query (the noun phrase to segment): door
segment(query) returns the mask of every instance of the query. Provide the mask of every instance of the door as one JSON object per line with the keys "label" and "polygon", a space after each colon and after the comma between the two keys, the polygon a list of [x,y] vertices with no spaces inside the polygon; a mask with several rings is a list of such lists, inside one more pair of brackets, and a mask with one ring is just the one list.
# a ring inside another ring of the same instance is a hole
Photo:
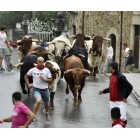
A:
{"label": "door", "polygon": [[112,33],[109,37],[111,40],[111,45],[113,48],[114,55],[113,56],[113,61],[117,60],[116,59],[116,36],[113,34]]}
{"label": "door", "polygon": [[135,63],[135,67],[139,69],[139,44],[140,38],[139,40],[140,32],[140,25],[135,25],[135,29],[134,40],[134,53]]}

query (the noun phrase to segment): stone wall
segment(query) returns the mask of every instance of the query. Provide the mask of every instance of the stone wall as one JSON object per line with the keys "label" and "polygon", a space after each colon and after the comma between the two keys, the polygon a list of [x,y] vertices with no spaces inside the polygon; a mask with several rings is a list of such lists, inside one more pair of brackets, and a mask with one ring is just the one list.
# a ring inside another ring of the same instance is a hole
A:
{"label": "stone wall", "polygon": [[[116,38],[116,61],[119,62],[120,54],[120,41],[121,17],[121,12],[119,11],[85,11],[84,14],[84,34],[90,35],[94,34],[95,35],[100,35],[107,38],[112,34],[114,34]],[[133,26],[132,24],[132,20],[133,12],[129,11],[123,11],[123,15],[122,38],[122,44],[124,43],[131,44],[131,48],[133,48],[134,47],[130,41],[131,27]],[[76,33],[82,33],[82,16],[83,12],[82,11],[78,11],[78,12],[75,19],[77,19],[72,23],[76,25]],[[70,19],[72,22],[72,15]]]}

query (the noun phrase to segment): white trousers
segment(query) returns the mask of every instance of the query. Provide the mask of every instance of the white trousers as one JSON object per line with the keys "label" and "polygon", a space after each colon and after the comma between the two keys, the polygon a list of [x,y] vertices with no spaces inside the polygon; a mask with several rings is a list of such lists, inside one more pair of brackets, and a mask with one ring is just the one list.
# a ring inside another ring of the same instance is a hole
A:
{"label": "white trousers", "polygon": [[121,118],[120,119],[124,121],[128,120],[127,119],[127,103],[123,101],[113,101],[115,102],[111,101],[110,102],[110,110],[115,107],[119,107],[120,108]]}

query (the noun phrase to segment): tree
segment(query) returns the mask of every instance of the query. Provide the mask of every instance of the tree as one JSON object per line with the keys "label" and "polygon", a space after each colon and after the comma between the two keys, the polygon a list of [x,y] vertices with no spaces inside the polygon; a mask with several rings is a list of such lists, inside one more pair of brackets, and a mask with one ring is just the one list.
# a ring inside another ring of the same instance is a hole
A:
{"label": "tree", "polygon": [[30,18],[31,14],[31,12],[25,11],[0,11],[0,26],[6,26],[8,28],[15,28],[16,24],[17,23],[21,23],[23,19],[23,15],[28,14]]}
{"label": "tree", "polygon": [[[58,11],[37,11],[36,14],[36,18],[41,21],[45,22],[49,22],[53,19],[55,19]],[[68,23],[68,13],[65,11],[62,12],[65,24],[66,26]]]}

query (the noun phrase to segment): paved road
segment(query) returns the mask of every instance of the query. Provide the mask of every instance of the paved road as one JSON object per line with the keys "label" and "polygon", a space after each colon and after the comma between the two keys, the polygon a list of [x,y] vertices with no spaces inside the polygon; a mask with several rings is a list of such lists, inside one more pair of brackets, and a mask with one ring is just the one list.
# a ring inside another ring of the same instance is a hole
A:
{"label": "paved road", "polygon": [[[86,85],[83,90],[82,95],[83,101],[79,106],[75,107],[73,105],[73,97],[71,91],[68,96],[65,93],[65,80],[61,80],[60,85],[59,83],[58,88],[54,101],[55,105],[55,109],[54,110],[50,110],[50,116],[51,120],[48,122],[45,121],[44,114],[42,113],[43,109],[43,104],[41,104],[41,105],[38,112],[36,122],[32,123],[29,127],[34,128],[67,128],[110,128],[111,126],[112,121],[110,117],[109,104],[108,99],[109,101],[109,95],[107,94],[102,96],[98,95],[98,91],[104,88],[108,85],[108,77],[104,77],[104,75],[99,75],[97,80],[95,81],[91,79],[87,78],[86,83]],[[1,109],[0,114],[0,118],[6,117],[10,115],[12,111],[13,106],[11,100],[11,94],[16,91],[20,91],[19,80],[19,72],[17,71],[12,72],[14,73],[6,73],[6,72],[0,75],[0,90],[1,88],[0,94],[1,92],[0,105]],[[130,96],[128,99],[128,127],[135,128],[140,127],[140,117],[139,119],[140,113],[139,106]],[[28,97],[27,95],[23,95],[23,102],[28,105],[32,110],[33,108],[34,99],[32,95]],[[5,123],[2,125],[0,125],[0,127],[10,127],[10,123]]]}
{"label": "paved road", "polygon": [[[55,106],[55,110],[50,110],[50,121],[46,123],[43,112],[43,104],[41,104],[41,105],[38,112],[36,121],[29,126],[32,128],[110,128],[112,123],[111,116],[110,118],[109,101],[109,94],[103,95],[98,95],[98,91],[103,89],[107,87],[108,86],[109,78],[103,75],[98,75],[97,79],[95,80],[88,78],[87,78],[85,87],[84,88],[82,94],[83,102],[78,106],[74,107],[73,104],[73,97],[71,91],[68,96],[65,93],[65,80],[63,79],[58,86],[58,89],[55,96],[54,102]],[[19,71],[13,70],[15,71],[11,73],[5,72],[0,74],[0,119],[11,115],[13,107],[11,97],[12,93],[16,91],[21,91],[19,84]],[[127,127],[130,128],[139,128],[140,126],[140,113],[139,106],[131,96],[129,96],[128,101],[128,123]],[[33,109],[34,99],[32,95],[30,96],[24,95],[22,96],[23,102],[27,105],[28,105],[31,110]],[[4,128],[8,128],[12,124],[8,123],[3,123],[5,124],[0,124],[0,127]],[[14,64],[18,63],[17,62],[16,56],[14,51],[13,61],[14,59]]]}

